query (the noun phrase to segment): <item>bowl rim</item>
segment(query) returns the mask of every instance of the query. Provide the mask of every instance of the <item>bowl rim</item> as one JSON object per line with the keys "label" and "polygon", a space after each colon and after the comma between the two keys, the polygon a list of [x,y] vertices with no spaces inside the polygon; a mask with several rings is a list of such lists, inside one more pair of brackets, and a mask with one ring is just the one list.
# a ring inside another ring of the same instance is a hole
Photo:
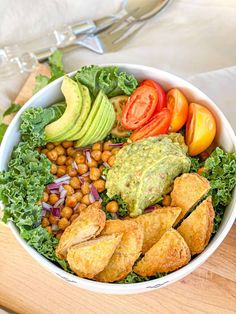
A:
{"label": "bowl rim", "polygon": [[[214,237],[202,253],[201,253],[193,259],[186,265],[179,269],[163,277],[142,282],[136,283],[119,284],[117,283],[104,283],[78,277],[65,271],[47,259],[27,244],[25,240],[20,237],[18,230],[13,221],[9,221],[8,225],[16,238],[28,253],[44,267],[56,275],[67,281],[87,290],[99,292],[103,293],[120,294],[137,293],[147,291],[167,285],[176,281],[184,277],[197,268],[209,258],[222,242],[230,230],[236,218],[236,198],[234,198],[229,206],[233,207],[233,211],[226,221],[223,229],[222,225]],[[222,123],[230,135],[230,137],[234,144],[234,150],[236,146],[236,140],[234,131],[229,122],[226,118],[223,113],[213,101],[203,92],[185,79],[171,73],[151,67],[138,64],[118,63],[98,63],[95,65],[104,66],[117,66],[120,68],[127,68],[127,70],[145,71],[160,75],[162,74],[180,82],[187,88],[196,93],[203,96],[214,109]],[[8,137],[23,112],[30,107],[33,107],[34,100],[41,97],[41,95],[52,88],[63,80],[63,76],[62,76],[51,83],[30,98],[15,115],[4,136],[0,149],[0,161],[4,156],[4,152],[8,141]],[[72,76],[79,70],[68,73],[67,75]],[[4,166],[0,166],[2,170]]]}

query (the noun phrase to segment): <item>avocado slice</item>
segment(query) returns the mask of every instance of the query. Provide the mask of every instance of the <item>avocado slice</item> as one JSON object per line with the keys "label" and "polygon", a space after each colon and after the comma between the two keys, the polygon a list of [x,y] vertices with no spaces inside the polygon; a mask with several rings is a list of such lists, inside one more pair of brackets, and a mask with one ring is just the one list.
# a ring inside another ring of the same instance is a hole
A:
{"label": "avocado slice", "polygon": [[100,132],[102,130],[104,123],[104,119],[106,122],[106,118],[108,114],[106,110],[103,109],[105,109],[104,104],[105,100],[105,96],[104,96],[99,108],[90,126],[86,133],[82,138],[77,141],[76,146],[85,146],[91,143],[96,133]]}
{"label": "avocado slice", "polygon": [[91,125],[100,107],[104,97],[105,97],[105,94],[101,91],[100,91],[97,96],[95,100],[91,110],[86,120],[81,129],[74,137],[74,139],[78,140],[82,138],[90,128]]}
{"label": "avocado slice", "polygon": [[107,121],[104,125],[104,127],[102,131],[99,135],[95,140],[94,142],[97,142],[103,140],[110,132],[111,131],[115,121],[116,115],[114,110],[112,106],[110,109],[110,111],[109,116]]}
{"label": "avocado slice", "polygon": [[80,89],[77,83],[67,76],[65,76],[62,84],[61,89],[66,101],[67,105],[65,111],[61,117],[57,120],[50,124],[45,127],[45,138],[47,142],[54,141],[58,139],[68,132],[74,125],[78,118],[80,114],[82,107],[82,94]]}
{"label": "avocado slice", "polygon": [[91,108],[91,99],[90,95],[89,90],[86,86],[83,85],[78,82],[79,87],[81,88],[82,96],[82,108],[81,113],[72,129],[65,134],[67,140],[75,140],[77,139],[76,135],[81,129],[83,125],[87,118]]}

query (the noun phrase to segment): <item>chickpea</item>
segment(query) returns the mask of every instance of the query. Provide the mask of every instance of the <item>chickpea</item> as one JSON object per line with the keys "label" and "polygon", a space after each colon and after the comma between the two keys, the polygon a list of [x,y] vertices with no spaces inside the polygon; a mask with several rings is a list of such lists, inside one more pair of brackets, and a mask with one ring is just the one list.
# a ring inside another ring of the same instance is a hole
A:
{"label": "chickpea", "polygon": [[61,211],[61,217],[65,217],[65,218],[69,219],[73,213],[73,212],[72,208],[65,206],[67,207],[63,207]]}
{"label": "chickpea", "polygon": [[74,214],[70,217],[70,221],[71,223],[80,215],[78,213]]}
{"label": "chickpea", "polygon": [[48,217],[50,224],[57,224],[58,220],[58,217],[53,216],[55,215],[50,214],[49,219]]}
{"label": "chickpea", "polygon": [[47,143],[46,146],[47,149],[50,150],[54,149],[55,145],[54,147],[53,143]]}
{"label": "chickpea", "polygon": [[67,149],[67,148],[72,147],[73,147],[73,141],[63,141],[62,144],[63,147]]}
{"label": "chickpea", "polygon": [[34,149],[39,153],[41,153],[41,149],[42,148],[38,147]]}
{"label": "chickpea", "polygon": [[44,217],[43,216],[42,221],[41,223],[42,227],[46,227],[50,225],[50,223],[48,219],[49,218]]}
{"label": "chickpea", "polygon": [[93,150],[91,153],[91,155],[95,161],[100,161],[101,159],[102,152],[99,150]]}
{"label": "chickpea", "polygon": [[72,186],[71,188],[71,186],[67,184],[63,186],[64,188],[67,192],[67,194],[65,195],[70,196],[74,194],[74,190]]}
{"label": "chickpea", "polygon": [[92,204],[95,206],[100,209],[102,208],[102,206],[101,202],[97,201],[96,201]]}
{"label": "chickpea", "polygon": [[51,226],[47,226],[46,228],[48,232],[48,233],[52,234],[52,227]]}
{"label": "chickpea", "polygon": [[70,223],[67,218],[64,217],[60,219],[58,223],[58,228],[62,230],[65,230],[70,224]]}
{"label": "chickpea", "polygon": [[58,169],[57,170],[57,165],[53,164],[51,166],[51,171],[50,169],[51,174],[56,174]]}
{"label": "chickpea", "polygon": [[61,237],[63,232],[61,231],[63,230],[59,230],[56,234],[56,237],[59,241]]}
{"label": "chickpea", "polygon": [[89,166],[90,168],[93,167],[97,167],[98,165],[97,161],[92,158],[91,157],[91,161],[89,162],[87,161],[88,168]]}
{"label": "chickpea", "polygon": [[171,199],[170,195],[165,195],[163,196],[162,205],[165,206],[169,206],[171,203]]}
{"label": "chickpea", "polygon": [[76,176],[77,174],[77,170],[75,169],[71,166],[67,166],[67,167],[66,171],[69,176],[72,177]]}
{"label": "chickpea", "polygon": [[47,156],[50,161],[56,161],[58,157],[58,155],[55,149],[52,150],[47,152]]}
{"label": "chickpea", "polygon": [[86,173],[87,171],[88,173],[88,169],[89,170],[87,165],[83,163],[84,164],[78,164],[78,173],[81,175]]}
{"label": "chickpea", "polygon": [[41,150],[41,154],[43,154],[47,155],[48,151],[49,150],[45,148]]}
{"label": "chickpea", "polygon": [[112,167],[115,161],[115,157],[113,154],[108,160],[108,164]]}
{"label": "chickpea", "polygon": [[53,194],[50,194],[49,198],[49,202],[52,206],[53,205],[59,200],[59,196],[56,194],[52,193]]}
{"label": "chickpea", "polygon": [[57,141],[58,142],[53,142],[54,145],[57,146],[61,144],[61,142]]}
{"label": "chickpea", "polygon": [[71,165],[74,160],[72,157],[67,157],[66,160],[65,164],[68,166]]}
{"label": "chickpea", "polygon": [[104,143],[103,148],[104,151],[111,151],[113,147],[109,145],[113,143],[110,141],[108,141]]}
{"label": "chickpea", "polygon": [[104,165],[100,165],[99,168],[101,172],[102,173],[104,172],[102,171],[106,168],[105,167]]}
{"label": "chickpea", "polygon": [[75,197],[77,202],[80,202],[83,196],[83,194],[80,190],[78,191],[74,194],[74,198]]}
{"label": "chickpea", "polygon": [[100,169],[93,167],[91,168],[90,169],[90,179],[94,181],[98,180],[100,177],[101,173]]}
{"label": "chickpea", "polygon": [[80,181],[78,177],[73,177],[72,179],[71,177],[70,183],[71,187],[75,189],[79,189],[81,185]]}
{"label": "chickpea", "polygon": [[115,201],[110,201],[106,206],[106,210],[111,213],[116,213],[118,211],[119,207],[117,202]]}
{"label": "chickpea", "polygon": [[65,155],[65,150],[63,146],[59,145],[55,147],[55,151],[57,152],[58,156],[63,155]]}
{"label": "chickpea", "polygon": [[111,152],[109,151],[104,151],[102,154],[102,158],[103,162],[107,162],[110,157],[111,157]]}
{"label": "chickpea", "polygon": [[99,193],[103,192],[105,189],[105,181],[101,179],[94,181],[93,184]]}
{"label": "chickpea", "polygon": [[57,159],[56,161],[57,165],[64,165],[66,161],[66,159],[67,159],[65,155],[60,155]]}
{"label": "chickpea", "polygon": [[68,149],[67,147],[67,155],[73,157],[74,156],[76,151],[75,150],[73,147],[69,147]]}
{"label": "chickpea", "polygon": [[115,155],[119,152],[120,148],[114,148],[111,150],[111,154],[114,155]]}
{"label": "chickpea", "polygon": [[77,210],[78,212],[82,212],[83,210],[87,208],[87,205],[83,203],[82,203],[78,206]]}
{"label": "chickpea", "polygon": [[89,194],[85,194],[87,195],[84,195],[81,201],[81,203],[85,204],[86,205],[90,205],[90,203],[91,203],[89,198]]}
{"label": "chickpea", "polygon": [[95,143],[94,145],[93,143],[92,150],[97,150],[102,151],[102,147],[103,149],[102,145],[103,147],[102,143]]}
{"label": "chickpea", "polygon": [[76,163],[79,164],[84,164],[86,161],[85,156],[81,155],[77,155],[75,158]]}
{"label": "chickpea", "polygon": [[84,195],[90,193],[89,182],[84,182],[81,186],[81,190]]}
{"label": "chickpea", "polygon": [[48,193],[44,191],[43,193],[43,197],[42,201],[46,203],[47,201],[48,203],[49,197]]}
{"label": "chickpea", "polygon": [[83,150],[76,150],[74,157],[75,157],[75,158],[80,156],[84,156],[84,154]]}
{"label": "chickpea", "polygon": [[66,174],[67,169],[66,166],[62,165],[64,166],[58,166],[57,171],[57,176],[60,177]]}
{"label": "chickpea", "polygon": [[77,200],[75,196],[73,195],[69,196],[68,197],[67,195],[65,204],[67,207],[71,207],[72,208],[76,206],[77,202]]}

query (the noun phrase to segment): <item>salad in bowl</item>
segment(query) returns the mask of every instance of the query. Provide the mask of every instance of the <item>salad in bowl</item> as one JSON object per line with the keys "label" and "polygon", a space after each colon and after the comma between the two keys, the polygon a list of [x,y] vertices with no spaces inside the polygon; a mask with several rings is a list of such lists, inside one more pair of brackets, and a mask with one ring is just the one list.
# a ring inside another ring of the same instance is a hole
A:
{"label": "salad in bowl", "polygon": [[236,182],[236,164],[235,141],[233,131],[221,112],[205,95],[188,83],[168,73],[141,66],[98,66],[92,65],[57,80],[38,93],[22,108],[13,121],[4,138],[1,149],[0,198],[4,206],[3,221],[8,224],[25,248],[39,261],[59,276],[81,287],[96,291],[112,293],[135,293],[162,286],[185,276],[208,258],[222,241],[232,225],[236,215],[234,205],[233,192]]}

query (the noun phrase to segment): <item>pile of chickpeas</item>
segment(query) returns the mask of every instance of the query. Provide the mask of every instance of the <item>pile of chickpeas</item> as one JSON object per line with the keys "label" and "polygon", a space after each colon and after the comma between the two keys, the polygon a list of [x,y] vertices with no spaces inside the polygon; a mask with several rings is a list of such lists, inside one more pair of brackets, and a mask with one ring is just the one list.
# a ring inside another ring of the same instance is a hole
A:
{"label": "pile of chickpeas", "polygon": [[[94,143],[90,150],[91,160],[88,161],[86,157],[86,150],[76,150],[74,147],[75,142],[71,141],[64,141],[62,142],[48,143],[45,148],[37,148],[38,152],[46,155],[52,163],[51,172],[57,179],[65,175],[69,175],[70,177],[69,184],[63,184],[63,188],[67,191],[64,204],[60,206],[60,217],[53,216],[51,212],[47,211],[45,216],[42,218],[41,225],[49,231],[47,232],[54,234],[59,240],[63,232],[79,215],[79,213],[91,204],[90,192],[90,184],[93,184],[99,194],[105,190],[105,178],[103,174],[104,167],[103,162],[107,163],[111,168],[114,163],[116,153],[120,150],[120,147],[114,147],[110,145],[112,141]],[[45,188],[42,201],[54,206],[60,198],[59,194],[51,193],[49,189]],[[106,210],[113,213],[117,212],[119,208],[117,201],[111,201],[106,206]],[[96,204],[101,209],[101,202],[97,201],[92,204]],[[84,182],[82,183],[79,177],[82,177]],[[74,166],[74,162],[76,163],[76,167]]]}

